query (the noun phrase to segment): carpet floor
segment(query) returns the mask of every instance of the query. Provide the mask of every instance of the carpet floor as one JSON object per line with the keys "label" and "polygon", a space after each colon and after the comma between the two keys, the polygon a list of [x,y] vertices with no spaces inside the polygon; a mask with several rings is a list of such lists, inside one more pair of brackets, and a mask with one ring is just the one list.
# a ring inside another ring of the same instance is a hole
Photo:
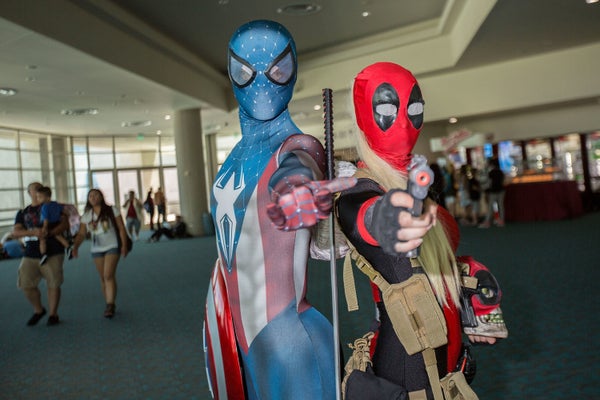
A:
{"label": "carpet floor", "polygon": [[[34,328],[25,325],[33,310],[16,287],[18,260],[3,260],[0,265],[0,399],[210,399],[204,364],[202,329],[205,296],[216,253],[214,237],[146,243],[147,231],[141,240],[135,243],[133,252],[119,263],[117,313],[113,321],[102,318],[104,307],[98,277],[89,254],[89,242],[80,249],[80,258],[65,262],[65,280],[59,313],[62,323],[48,328],[45,318]],[[494,346],[475,346],[478,374],[472,385],[481,399],[553,399],[600,398],[600,346],[596,335],[600,327],[598,320],[599,303],[595,293],[600,278],[599,241],[600,213],[593,213],[574,220],[511,224],[503,228],[461,228],[462,239],[459,253],[472,255],[493,270],[502,287],[504,296],[502,305],[510,337]],[[347,356],[346,344],[369,329],[372,308],[368,283],[357,275],[360,310],[353,313],[345,312],[345,300],[339,298],[341,343]],[[310,261],[308,299],[330,319],[331,313],[328,262]],[[47,305],[45,286],[41,284],[43,302]]]}

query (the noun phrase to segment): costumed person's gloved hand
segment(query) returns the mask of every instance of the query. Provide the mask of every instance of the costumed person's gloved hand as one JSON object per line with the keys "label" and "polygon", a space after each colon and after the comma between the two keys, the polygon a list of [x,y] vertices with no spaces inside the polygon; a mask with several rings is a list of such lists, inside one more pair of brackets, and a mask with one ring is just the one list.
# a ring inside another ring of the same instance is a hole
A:
{"label": "costumed person's gloved hand", "polygon": [[326,219],[331,211],[333,204],[333,194],[353,187],[357,180],[353,178],[337,178],[332,180],[312,181],[303,176],[295,176],[284,179],[277,184],[273,190],[271,196],[272,203],[267,206],[267,213],[273,224],[280,230],[294,230],[311,227],[321,220]]}
{"label": "costumed person's gloved hand", "polygon": [[414,205],[414,198],[407,193],[401,190],[391,190],[384,195],[377,201],[373,207],[373,213],[369,231],[378,242],[380,246],[387,254],[399,256],[417,248],[423,241],[423,237],[436,223],[437,205],[433,204],[423,210],[423,213],[419,216],[413,216],[411,212]]}

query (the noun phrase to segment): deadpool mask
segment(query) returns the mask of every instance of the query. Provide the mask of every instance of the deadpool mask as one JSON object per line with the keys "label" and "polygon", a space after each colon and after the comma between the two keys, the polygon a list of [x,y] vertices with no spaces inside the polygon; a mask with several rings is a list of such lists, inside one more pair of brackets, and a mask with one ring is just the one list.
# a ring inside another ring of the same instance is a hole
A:
{"label": "deadpool mask", "polygon": [[405,172],[410,162],[412,150],[417,139],[423,123],[423,115],[424,103],[418,83],[410,71],[394,63],[381,62],[369,66],[360,72],[355,79],[353,90],[354,107],[358,125],[364,134],[370,148],[381,158],[398,170]]}

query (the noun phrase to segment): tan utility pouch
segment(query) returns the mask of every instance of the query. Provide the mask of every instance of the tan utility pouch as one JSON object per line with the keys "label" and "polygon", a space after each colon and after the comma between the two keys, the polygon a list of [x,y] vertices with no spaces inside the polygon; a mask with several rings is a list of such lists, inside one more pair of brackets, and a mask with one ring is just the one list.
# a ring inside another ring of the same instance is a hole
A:
{"label": "tan utility pouch", "polygon": [[[411,277],[403,282],[390,285],[352,245],[350,251],[346,257],[344,268],[344,287],[349,311],[358,310],[358,305],[350,258],[354,259],[358,268],[365,274],[379,287],[382,293],[385,306],[397,336],[410,356],[428,348],[436,348],[447,343],[447,329],[443,312],[437,300],[426,275],[415,271]],[[421,267],[416,259],[410,259],[414,267]]]}
{"label": "tan utility pouch", "polygon": [[478,400],[478,397],[468,384],[463,373],[459,371],[447,374],[440,382],[445,400]]}
{"label": "tan utility pouch", "polygon": [[381,277],[375,282],[382,291],[385,306],[396,333],[409,355],[415,354],[427,348],[437,348],[447,343],[447,329],[443,313],[435,296],[426,275],[421,273],[414,273],[409,279],[403,282],[391,285]]}

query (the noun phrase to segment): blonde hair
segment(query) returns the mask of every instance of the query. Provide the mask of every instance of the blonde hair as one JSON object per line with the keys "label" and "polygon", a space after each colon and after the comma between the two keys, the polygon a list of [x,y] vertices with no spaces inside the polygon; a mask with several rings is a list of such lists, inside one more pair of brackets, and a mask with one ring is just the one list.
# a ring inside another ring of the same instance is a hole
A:
{"label": "blonde hair", "polygon": [[[460,308],[460,278],[454,254],[442,225],[438,222],[424,237],[418,259],[426,272],[433,289],[440,304],[448,305],[448,297],[456,306]],[[373,152],[361,131],[357,136],[357,148],[360,158],[367,165],[368,173],[386,191],[393,189],[407,189],[407,175],[395,169],[388,163]],[[430,204],[431,200],[426,200],[425,208]]]}

